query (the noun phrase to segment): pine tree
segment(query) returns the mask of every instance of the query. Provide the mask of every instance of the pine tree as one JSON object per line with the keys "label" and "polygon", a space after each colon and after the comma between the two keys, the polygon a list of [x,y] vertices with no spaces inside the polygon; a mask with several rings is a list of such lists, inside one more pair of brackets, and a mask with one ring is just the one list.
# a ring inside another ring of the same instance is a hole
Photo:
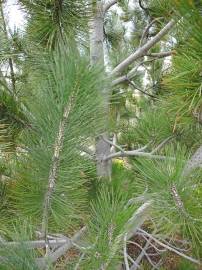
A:
{"label": "pine tree", "polygon": [[201,77],[202,1],[184,0],[180,1],[170,0],[129,1],[125,0],[92,1],[52,0],[19,0],[18,4],[26,15],[25,29],[11,31],[5,13],[6,1],[1,1],[0,30],[0,92],[1,96],[0,111],[0,149],[1,153],[0,176],[0,269],[19,270],[26,269],[83,269],[102,270],[169,269],[168,262],[171,255],[177,265],[175,269],[196,269],[201,266],[202,220],[201,206],[202,202],[201,169],[202,165],[201,116]]}

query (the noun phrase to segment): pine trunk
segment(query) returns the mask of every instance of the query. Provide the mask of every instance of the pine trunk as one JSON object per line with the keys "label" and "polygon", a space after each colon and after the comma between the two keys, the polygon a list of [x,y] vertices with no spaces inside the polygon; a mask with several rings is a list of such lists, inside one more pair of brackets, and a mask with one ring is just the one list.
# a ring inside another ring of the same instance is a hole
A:
{"label": "pine trunk", "polygon": [[[94,5],[95,10],[94,11],[94,17],[93,17],[91,22],[90,23],[90,57],[91,65],[93,66],[100,65],[104,67],[104,49],[103,45],[104,37],[104,19],[103,4],[101,1],[97,1]],[[104,158],[110,154],[110,144],[103,140],[104,137],[108,137],[108,133],[104,133],[103,135],[96,139],[96,153],[97,169],[97,173],[98,177],[101,177],[110,178],[111,174],[111,160],[105,161]],[[108,109],[109,111],[108,103],[108,99],[104,90],[103,88],[103,98],[105,102],[103,109],[105,112],[107,116],[108,114]],[[106,128],[107,126],[108,116],[107,118],[106,116]]]}

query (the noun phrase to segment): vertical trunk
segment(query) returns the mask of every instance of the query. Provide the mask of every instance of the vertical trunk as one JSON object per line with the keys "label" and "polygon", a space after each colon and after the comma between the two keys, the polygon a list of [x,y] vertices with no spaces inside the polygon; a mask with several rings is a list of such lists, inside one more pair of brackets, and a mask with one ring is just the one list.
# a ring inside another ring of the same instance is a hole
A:
{"label": "vertical trunk", "polygon": [[[90,58],[91,64],[92,66],[99,65],[104,66],[104,50],[103,45],[104,37],[104,33],[103,29],[104,25],[104,18],[103,5],[102,1],[97,1],[93,4],[94,10],[94,16],[91,22],[90,23]],[[96,151],[97,169],[97,173],[98,177],[110,177],[111,173],[111,161],[103,161],[104,157],[110,154],[110,146],[107,142],[103,140],[103,137],[108,137],[107,133],[106,133],[101,137],[97,138],[96,143]],[[107,116],[108,114],[108,98],[105,96],[106,94],[103,88],[103,92],[105,103],[105,105],[103,109],[106,113]],[[107,118],[106,120],[106,127],[107,125]]]}

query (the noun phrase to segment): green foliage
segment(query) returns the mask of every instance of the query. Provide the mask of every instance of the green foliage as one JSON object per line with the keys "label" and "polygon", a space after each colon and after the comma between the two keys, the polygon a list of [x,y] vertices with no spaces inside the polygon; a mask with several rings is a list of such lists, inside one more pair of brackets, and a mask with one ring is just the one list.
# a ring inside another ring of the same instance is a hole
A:
{"label": "green foliage", "polygon": [[20,0],[19,2],[25,7],[28,14],[27,34],[30,39],[40,43],[50,48],[54,48],[58,41],[58,40],[67,36],[70,38],[76,34],[84,32],[87,24],[87,19],[89,19],[89,4],[85,1],[77,1],[67,0],[63,1],[47,0],[27,1],[29,0]]}
{"label": "green foliage", "polygon": [[151,14],[156,17],[160,17],[169,18],[171,14],[173,5],[172,0],[151,0],[150,2],[149,0],[149,5],[148,7]]}
{"label": "green foliage", "polygon": [[[37,93],[30,102],[28,106],[30,113],[30,122],[33,129],[25,131],[21,139],[26,146],[27,151],[19,157],[19,170],[16,185],[12,195],[18,215],[31,218],[35,225],[40,225],[42,218],[42,214],[44,207],[44,198],[48,188],[49,175],[51,170],[54,165],[54,154],[57,140],[61,135],[64,140],[60,150],[57,170],[57,174],[55,186],[51,199],[51,204],[49,224],[52,229],[58,229],[62,230],[79,223],[84,218],[87,205],[86,201],[88,193],[87,184],[88,178],[84,176],[84,170],[86,174],[94,170],[94,165],[85,161],[85,157],[81,155],[80,147],[92,137],[102,130],[102,113],[100,109],[102,102],[101,98],[99,94],[102,79],[98,73],[86,67],[86,60],[75,55],[73,51],[69,52],[62,46],[54,54],[52,60],[50,60],[49,67],[50,72],[44,74],[44,81],[39,83]],[[69,111],[68,116],[65,122],[64,134],[60,135],[59,133],[65,109],[68,105]]]}
{"label": "green foliage", "polygon": [[[180,19],[174,31],[149,52],[157,52],[170,49],[171,45],[176,45],[176,55],[172,56],[171,69],[164,75],[163,59],[153,62],[149,62],[139,69],[132,80],[140,89],[144,84],[144,74],[147,69],[151,89],[155,90],[153,85],[159,85],[156,99],[149,100],[144,96],[136,97],[136,92],[125,83],[114,87],[110,101],[111,121],[108,130],[116,133],[119,144],[129,150],[147,145],[146,151],[150,152],[166,139],[170,138],[169,147],[164,147],[154,154],[164,155],[164,160],[151,160],[138,157],[112,161],[112,177],[109,182],[96,177],[95,160],[89,160],[81,148],[94,143],[94,138],[103,133],[103,102],[101,95],[109,87],[106,83],[101,68],[89,66],[89,51],[89,46],[81,46],[81,39],[86,45],[89,40],[87,36],[87,22],[90,18],[91,14],[89,1],[20,0],[21,5],[27,12],[27,25],[23,37],[17,31],[6,38],[5,33],[0,29],[0,63],[2,71],[12,59],[15,69],[16,93],[12,88],[10,72],[0,72],[1,93],[0,114],[2,126],[0,125],[0,149],[2,153],[0,171],[0,212],[1,218],[0,231],[7,239],[20,241],[33,239],[33,231],[40,229],[43,222],[47,194],[48,194],[47,221],[48,232],[57,232],[68,233],[86,225],[87,233],[77,248],[84,256],[80,262],[80,269],[113,269],[122,259],[123,237],[133,231],[147,219],[149,212],[143,213],[143,217],[136,216],[138,207],[149,201],[153,204],[149,214],[157,227],[160,239],[178,235],[191,240],[192,249],[198,256],[202,233],[201,198],[202,190],[200,170],[196,170],[187,175],[183,174],[186,163],[192,153],[202,142],[200,119],[194,117],[201,112],[201,25],[200,4],[196,5],[196,1],[176,1],[172,0],[142,1],[146,9],[130,5],[126,0],[117,2],[123,13],[108,12],[105,23],[105,43],[108,47],[108,67],[113,67],[123,60],[139,46],[143,29],[155,17],[164,17],[161,23],[155,24],[146,36],[147,40],[172,17]],[[0,262],[0,269],[38,269],[35,259],[39,256],[38,252],[30,251],[23,242],[20,248],[4,249],[0,244],[0,254],[7,259]],[[17,238],[9,235],[9,230],[13,231],[13,224],[20,226],[23,219],[27,219],[32,226],[30,234],[24,231]],[[70,267],[74,269],[80,256],[77,253]],[[130,36],[123,23],[130,23]],[[54,171],[53,190],[49,182]],[[17,151],[12,156],[11,149]]]}
{"label": "green foliage", "polygon": [[111,184],[104,183],[100,188],[96,199],[92,201],[91,206],[91,218],[89,222],[88,230],[87,235],[87,239],[89,248],[86,250],[86,254],[85,258],[84,263],[81,269],[86,269],[87,265],[89,269],[99,269],[101,266],[108,265],[108,269],[114,269],[114,265],[118,263],[121,257],[119,253],[125,233],[127,232],[127,224],[129,220],[134,213],[137,207],[136,205],[127,206],[128,201],[128,197],[127,193],[123,193],[122,189],[114,188]]}
{"label": "green foliage", "polygon": [[193,247],[197,250],[197,246],[200,246],[201,242],[202,219],[200,207],[201,203],[201,198],[199,190],[201,189],[201,175],[199,171],[192,174],[186,175],[184,173],[184,169],[186,165],[186,161],[188,158],[186,152],[178,147],[176,148],[170,147],[172,148],[167,148],[166,153],[167,159],[162,161],[146,160],[140,160],[135,165],[140,173],[140,181],[145,181],[145,187],[147,191],[145,196],[154,200],[153,211],[152,215],[158,225],[159,230],[166,236],[170,233],[182,233],[182,235],[191,239]]}
{"label": "green foliage", "polygon": [[[14,232],[10,233],[9,238],[10,242],[18,243],[15,245],[8,245],[4,245],[4,241],[2,238],[0,241],[0,253],[2,257],[1,256],[0,265],[0,269],[5,270],[37,270],[41,269],[39,265],[36,260],[37,256],[38,255],[36,250],[31,249],[26,241],[28,241],[33,238],[33,229],[30,225],[28,221],[22,221],[24,222],[19,221],[18,226],[13,226],[13,231]],[[53,269],[52,267],[47,264],[47,266],[49,270]]]}
{"label": "green foliage", "polygon": [[187,262],[189,261],[182,259],[184,260],[181,260],[180,264],[179,262],[178,270],[188,270],[186,269],[192,270],[196,270],[197,268],[193,263]]}

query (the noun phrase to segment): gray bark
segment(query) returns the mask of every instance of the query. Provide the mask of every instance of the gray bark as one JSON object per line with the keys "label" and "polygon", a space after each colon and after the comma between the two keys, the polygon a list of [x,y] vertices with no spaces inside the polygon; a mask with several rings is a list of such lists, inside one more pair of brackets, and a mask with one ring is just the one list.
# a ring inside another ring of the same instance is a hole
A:
{"label": "gray bark", "polygon": [[[95,5],[94,16],[91,22],[90,23],[90,61],[92,66],[100,65],[104,67],[104,51],[103,47],[104,37],[104,7],[102,2],[100,1],[96,1]],[[96,139],[96,153],[97,169],[97,173],[98,177],[110,177],[111,173],[111,160],[104,160],[104,157],[109,155],[110,153],[110,146],[107,142],[103,140],[102,136],[100,136],[100,137]],[[103,110],[105,110],[107,116],[108,114],[108,96],[107,98],[106,93],[103,88],[103,95],[105,103]],[[104,133],[104,137],[108,137],[108,133]],[[106,117],[106,127],[107,125],[108,117]]]}
{"label": "gray bark", "polygon": [[140,58],[146,54],[150,48],[151,48],[158,42],[172,29],[175,24],[175,21],[172,19],[159,33],[136,51],[119,64],[112,70],[111,75],[115,75],[119,74],[125,70],[123,69],[125,69],[136,60]]}

